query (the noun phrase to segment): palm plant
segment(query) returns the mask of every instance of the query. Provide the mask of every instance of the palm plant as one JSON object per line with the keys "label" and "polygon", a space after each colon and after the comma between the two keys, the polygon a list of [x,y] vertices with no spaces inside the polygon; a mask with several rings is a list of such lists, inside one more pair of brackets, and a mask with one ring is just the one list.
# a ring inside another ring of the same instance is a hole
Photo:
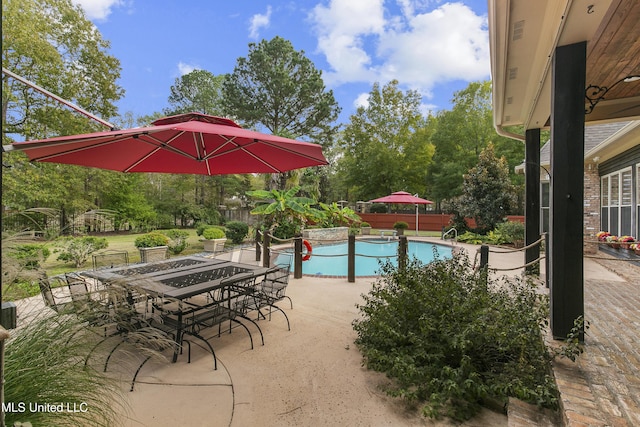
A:
{"label": "palm plant", "polygon": [[350,207],[340,207],[335,201],[331,204],[319,203],[324,217],[321,223],[323,227],[328,227],[347,226],[355,222],[360,222],[361,220],[360,216],[355,213]]}
{"label": "palm plant", "polygon": [[292,225],[294,234],[300,232],[301,228],[310,220],[315,220],[321,217],[321,213],[310,206],[317,202],[312,198],[296,196],[300,189],[299,185],[288,190],[259,190],[247,191],[247,195],[262,202],[251,211],[251,214],[258,215],[264,215],[264,225],[271,230],[287,225]]}

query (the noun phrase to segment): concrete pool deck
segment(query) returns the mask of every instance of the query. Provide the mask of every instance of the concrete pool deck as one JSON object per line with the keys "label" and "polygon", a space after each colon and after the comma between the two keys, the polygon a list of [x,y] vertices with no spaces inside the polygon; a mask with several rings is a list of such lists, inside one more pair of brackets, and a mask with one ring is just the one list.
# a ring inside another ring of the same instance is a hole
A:
{"label": "concrete pool deck", "polygon": [[[268,426],[449,426],[453,423],[425,419],[388,396],[379,389],[386,381],[386,376],[363,369],[361,356],[354,344],[355,334],[350,323],[358,316],[357,305],[371,288],[372,278],[358,278],[350,284],[345,278],[331,279],[304,276],[300,279],[290,279],[288,293],[293,300],[293,310],[285,300],[281,304],[291,320],[291,331],[287,331],[285,321],[278,312],[270,322],[260,321],[266,344],[250,349],[246,333],[240,330],[211,339],[219,360],[218,371],[212,370],[211,356],[195,345],[190,365],[183,354],[175,364],[158,361],[145,365],[132,392],[128,391],[130,375],[123,377],[123,389],[131,410],[123,414],[123,426]],[[562,420],[544,421],[535,410],[528,416],[519,411],[506,415],[486,410],[463,426],[526,426],[530,425],[625,426],[640,425],[640,338],[639,271],[603,257],[585,259],[585,315],[592,325],[587,333],[585,352],[577,363],[563,362],[555,365],[555,373],[562,397]],[[512,268],[523,264],[522,252],[489,255],[489,268]],[[478,246],[458,244],[473,259]],[[29,299],[37,306],[41,297]],[[514,276],[522,270],[503,272]],[[437,239],[420,238],[428,241],[441,242]]]}

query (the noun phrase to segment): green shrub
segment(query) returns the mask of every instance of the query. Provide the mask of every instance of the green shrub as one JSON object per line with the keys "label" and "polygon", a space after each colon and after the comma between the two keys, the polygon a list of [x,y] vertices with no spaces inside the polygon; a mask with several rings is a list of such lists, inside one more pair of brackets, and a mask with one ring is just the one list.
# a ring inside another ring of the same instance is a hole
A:
{"label": "green shrub", "polygon": [[509,221],[499,223],[494,231],[504,237],[505,243],[513,243],[517,241],[524,241],[525,237],[525,225],[521,222]]}
{"label": "green shrub", "polygon": [[188,247],[187,239],[189,235],[188,231],[177,229],[171,229],[163,232],[169,239],[168,246],[169,251],[174,254],[178,254]]}
{"label": "green shrub", "polygon": [[484,243],[485,238],[486,237],[480,234],[468,231],[458,236],[457,240],[460,242],[471,244],[476,244],[476,245]]}
{"label": "green shrub", "polygon": [[407,229],[409,226],[407,222],[403,221],[398,221],[394,223],[393,228],[396,229]]}
{"label": "green shrub", "polygon": [[300,228],[298,225],[291,221],[286,220],[282,220],[273,230],[272,235],[280,239],[288,239],[293,237],[300,232]]}
{"label": "green shrub", "polygon": [[7,255],[17,259],[24,268],[30,270],[35,270],[39,268],[42,261],[49,257],[50,251],[44,244],[21,244],[14,247],[7,251]]}
{"label": "green shrub", "polygon": [[510,243],[513,241],[512,240],[508,238],[497,230],[493,230],[488,232],[484,238],[484,241],[489,244],[494,245],[501,245],[506,243]]}
{"label": "green shrub", "polygon": [[548,297],[536,292],[536,287],[520,278],[504,278],[498,283],[485,282],[471,267],[467,255],[459,254],[448,260],[437,260],[425,266],[414,259],[401,271],[387,263],[382,268],[382,275],[359,307],[362,316],[352,323],[357,334],[356,343],[362,352],[367,367],[386,374],[395,381],[389,394],[423,405],[423,414],[432,417],[448,416],[456,420],[468,419],[477,413],[486,397],[506,401],[509,395],[544,407],[557,408],[558,393],[550,367],[551,356],[544,343],[541,330],[546,325],[548,314]]}
{"label": "green shrub", "polygon": [[227,231],[225,232],[227,237],[232,240],[233,243],[237,244],[241,244],[247,236],[249,231],[249,227],[246,223],[239,221],[231,221],[226,224]]}
{"label": "green shrub", "polygon": [[199,223],[196,228],[196,234],[201,237],[203,233],[206,228],[218,228],[224,231],[224,226],[208,224],[206,223]]}
{"label": "green shrub", "polygon": [[90,255],[94,252],[105,248],[108,246],[108,242],[106,238],[101,238],[93,236],[84,236],[80,237],[65,237],[59,238],[56,242],[56,246],[61,248],[57,260],[68,262],[73,262],[76,267],[81,267],[87,260]]}
{"label": "green shrub", "polygon": [[3,301],[15,301],[37,295],[41,292],[38,284],[36,280],[22,279],[20,278],[12,283],[3,285],[3,293],[2,295]]}
{"label": "green shrub", "polygon": [[360,223],[360,227],[371,227],[371,225],[367,222],[364,221]]}
{"label": "green shrub", "polygon": [[202,237],[209,240],[214,239],[219,239],[224,238],[226,237],[225,232],[221,229],[217,227],[208,227],[203,230]]}
{"label": "green shrub", "polygon": [[140,248],[145,248],[161,246],[168,246],[169,242],[169,238],[161,232],[155,231],[137,237],[134,242],[135,247]]}
{"label": "green shrub", "polygon": [[369,212],[372,213],[386,213],[388,212],[388,208],[386,204],[378,203],[374,204],[372,204],[369,208]]}

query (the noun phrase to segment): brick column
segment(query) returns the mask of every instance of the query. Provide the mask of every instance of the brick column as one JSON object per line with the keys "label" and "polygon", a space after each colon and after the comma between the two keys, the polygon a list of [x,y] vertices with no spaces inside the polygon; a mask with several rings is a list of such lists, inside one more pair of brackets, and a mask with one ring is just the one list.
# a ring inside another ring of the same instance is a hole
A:
{"label": "brick column", "polygon": [[[598,163],[585,163],[584,184],[584,237],[585,241],[593,241],[597,240],[595,235],[600,229],[600,177],[598,171]],[[584,254],[594,254],[598,252],[598,244],[584,242]]]}

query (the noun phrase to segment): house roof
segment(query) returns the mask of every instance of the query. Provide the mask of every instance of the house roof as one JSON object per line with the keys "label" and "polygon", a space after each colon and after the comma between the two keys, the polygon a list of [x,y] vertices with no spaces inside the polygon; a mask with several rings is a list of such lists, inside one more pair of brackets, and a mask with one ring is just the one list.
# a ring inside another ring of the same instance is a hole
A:
{"label": "house roof", "polygon": [[[550,124],[552,69],[551,64],[556,47],[587,41],[586,84],[591,94],[599,89],[598,95],[605,95],[585,117],[587,123],[601,123],[640,118],[640,80],[623,82],[624,78],[640,74],[640,1],[634,0],[489,0],[489,27],[493,89],[494,124],[498,132],[506,133],[503,126],[524,125],[524,129],[548,128]],[[585,110],[591,106],[585,97]]]}
{"label": "house roof", "polygon": [[[640,121],[627,121],[625,122],[616,122],[587,126],[585,129],[584,155],[585,163],[597,163],[608,159],[636,145],[640,144]],[[547,169],[550,164],[550,141],[547,141],[540,150],[540,164]],[[518,174],[524,172],[524,162],[514,168]]]}

